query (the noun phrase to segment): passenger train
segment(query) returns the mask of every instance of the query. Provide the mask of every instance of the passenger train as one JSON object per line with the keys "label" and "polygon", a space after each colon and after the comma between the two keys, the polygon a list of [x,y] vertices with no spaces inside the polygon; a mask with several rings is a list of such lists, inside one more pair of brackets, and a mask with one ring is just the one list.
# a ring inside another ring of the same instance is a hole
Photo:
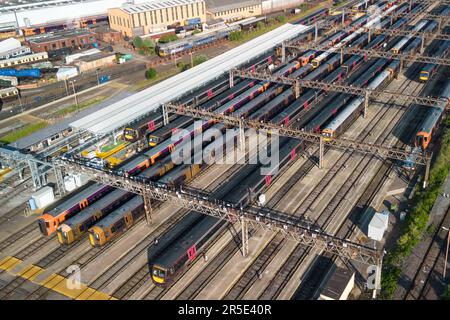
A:
{"label": "passenger train", "polygon": [[[72,196],[65,197],[62,201],[48,208],[38,221],[39,227],[42,234],[48,236],[56,232],[57,228],[63,223],[91,205],[110,192],[115,188],[109,186],[96,183],[86,186],[83,190],[79,190]],[[156,163],[156,161],[172,152],[174,148],[188,138],[189,135],[195,134],[192,124],[188,135],[180,137],[178,140],[174,141],[167,140],[149,150],[142,156],[130,162],[121,164],[117,169],[124,174],[129,175],[137,175],[150,167]],[[228,112],[238,106],[240,101],[230,100],[235,102],[229,104],[227,109],[221,111]],[[256,96],[258,92],[264,92],[264,86],[253,86],[253,91],[252,96]],[[202,130],[206,129],[213,124],[213,121],[204,121],[202,125]],[[257,63],[267,63],[266,59]]]}
{"label": "passenger train", "polygon": [[43,53],[39,53],[24,55],[25,56],[16,57],[4,60],[0,60],[0,68],[5,68],[20,65],[26,64],[38,61],[47,60],[48,60],[48,56],[47,52],[41,52]]}
{"label": "passenger train", "polygon": [[433,134],[436,132],[437,128],[445,114],[445,109],[449,106],[450,100],[450,80],[447,81],[443,88],[442,92],[440,96],[444,99],[445,103],[443,105],[430,108],[417,133],[415,137],[415,146],[420,148],[423,150],[427,149],[432,139]]}

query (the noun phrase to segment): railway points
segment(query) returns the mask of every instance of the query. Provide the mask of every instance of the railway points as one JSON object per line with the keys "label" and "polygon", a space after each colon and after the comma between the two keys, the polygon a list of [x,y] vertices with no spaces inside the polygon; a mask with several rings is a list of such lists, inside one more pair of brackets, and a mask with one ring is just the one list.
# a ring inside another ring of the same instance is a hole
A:
{"label": "railway points", "polygon": [[[97,111],[64,124],[72,129],[69,138],[36,152],[4,146],[0,150],[1,171],[5,178],[2,189],[19,171],[29,189],[24,191],[24,198],[51,182],[57,200],[37,214],[10,221],[32,202],[0,213],[0,299],[106,299],[173,300],[177,299],[266,300],[318,299],[324,279],[338,267],[355,274],[355,281],[349,297],[353,299],[377,298],[383,294],[384,261],[397,242],[403,219],[411,213],[411,194],[427,192],[430,173],[441,158],[436,158],[445,132],[450,93],[447,14],[450,4],[446,1],[351,1],[334,16],[327,8],[314,11],[299,23],[287,24],[138,93],[107,102]],[[396,292],[401,299],[437,299],[437,275],[444,265],[442,232],[440,228],[420,245],[430,249],[404,272],[414,275],[410,289]],[[279,170],[262,173],[263,163],[252,164],[248,158],[238,163],[175,163],[173,156],[179,154],[191,161],[200,155],[210,160],[222,153],[204,154],[203,149],[225,147],[227,141],[234,144],[223,153],[228,160],[237,154],[248,156],[257,150],[249,145],[252,131],[267,136],[266,152],[278,142]],[[371,238],[368,226],[374,213],[389,210],[389,222],[381,241]],[[81,270],[81,287],[73,290],[66,287],[73,265]],[[438,226],[446,226],[449,210],[432,220]],[[12,207],[16,187],[11,183],[5,202]],[[374,287],[367,284],[371,276],[368,266],[375,274]],[[382,24],[382,31],[371,28],[375,22]],[[213,140],[203,139],[212,132],[217,135]],[[429,273],[420,273],[424,265]]]}

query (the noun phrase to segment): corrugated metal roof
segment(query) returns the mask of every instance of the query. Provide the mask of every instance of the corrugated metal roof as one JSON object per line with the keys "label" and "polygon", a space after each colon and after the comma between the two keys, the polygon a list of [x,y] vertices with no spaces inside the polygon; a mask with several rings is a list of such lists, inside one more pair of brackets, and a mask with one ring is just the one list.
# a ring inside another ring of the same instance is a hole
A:
{"label": "corrugated metal roof", "polygon": [[205,0],[207,5],[207,11],[212,13],[221,12],[238,8],[260,5],[262,4],[261,0],[245,0],[241,1],[231,0]]}
{"label": "corrugated metal roof", "polygon": [[278,28],[229,51],[205,62],[195,67],[170,78],[151,87],[109,106],[109,107],[94,113],[70,124],[74,128],[82,131],[86,130],[98,135],[107,134],[154,110],[162,105],[204,85],[222,75],[230,70],[251,60],[263,54],[282,42],[295,37],[309,28],[309,26],[286,24]]}
{"label": "corrugated metal roof", "polygon": [[140,13],[141,12],[145,12],[153,10],[174,7],[183,5],[187,5],[195,3],[200,3],[205,2],[202,0],[155,0],[151,1],[148,1],[144,3],[138,4],[131,4],[122,6],[121,9],[126,12],[130,14]]}

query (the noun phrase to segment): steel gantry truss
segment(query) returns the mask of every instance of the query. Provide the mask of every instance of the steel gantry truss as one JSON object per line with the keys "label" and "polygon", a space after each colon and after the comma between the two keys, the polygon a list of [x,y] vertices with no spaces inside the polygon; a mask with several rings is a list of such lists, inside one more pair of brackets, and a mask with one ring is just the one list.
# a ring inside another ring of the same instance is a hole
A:
{"label": "steel gantry truss", "polygon": [[300,97],[301,88],[308,88],[320,90],[324,90],[326,92],[331,91],[354,95],[366,97],[366,106],[369,98],[374,97],[380,98],[381,97],[388,99],[393,97],[404,103],[413,103],[425,106],[434,107],[438,106],[445,107],[447,102],[446,100],[438,97],[423,97],[381,90],[377,90],[340,84],[329,83],[320,81],[313,81],[294,78],[284,76],[274,75],[267,72],[254,72],[234,69],[230,71],[231,76],[240,76],[238,77],[253,79],[293,86],[296,98]]}
{"label": "steel gantry truss", "polygon": [[50,172],[54,172],[56,179],[58,190],[61,196],[65,192],[64,185],[61,177],[55,169],[53,164],[37,158],[32,155],[28,154],[24,154],[16,150],[9,149],[0,147],[0,159],[4,159],[8,166],[15,169],[20,178],[23,179],[22,171],[27,167],[29,167],[33,184],[35,189],[41,188],[47,184],[47,177]]}
{"label": "steel gantry truss", "polygon": [[[197,189],[185,187],[175,188],[140,177],[131,177],[119,171],[104,171],[89,167],[86,162],[72,159],[60,159],[55,160],[55,164],[63,169],[87,174],[91,180],[143,196],[148,215],[151,215],[151,206],[150,199],[168,203],[173,205],[202,213],[232,223],[239,221],[243,224],[243,232],[248,231],[248,226],[265,228],[280,232],[286,237],[307,246],[316,248],[320,250],[365,264],[374,265],[380,265],[382,260],[381,250],[362,245],[348,240],[339,238],[324,232],[310,222],[281,212],[262,207],[252,206],[246,209],[236,208],[230,203],[212,198],[210,193]],[[242,238],[248,246],[248,233]],[[248,248],[243,248],[243,253],[248,252]]]}
{"label": "steel gantry truss", "polygon": [[401,61],[417,62],[422,63],[431,63],[433,64],[450,66],[450,58],[444,58],[420,55],[421,54],[395,53],[388,51],[384,51],[371,49],[367,49],[347,47],[342,47],[339,49],[334,49],[328,45],[324,45],[312,43],[298,44],[295,42],[289,42],[282,45],[282,48],[288,48],[303,51],[309,50],[324,51],[336,52],[341,54],[341,60],[343,60],[344,54],[361,55],[367,58],[374,58],[397,59]]}
{"label": "steel gantry truss", "polygon": [[331,139],[325,139],[322,135],[288,127],[280,126],[275,124],[250,120],[241,118],[231,115],[225,115],[216,113],[191,106],[185,105],[179,105],[168,103],[164,105],[165,111],[200,119],[211,120],[231,126],[243,128],[253,128],[257,130],[264,130],[279,135],[297,139],[317,145],[319,145],[320,149],[319,163],[322,163],[324,146],[327,146],[350,152],[358,152],[364,154],[369,154],[383,158],[389,158],[394,160],[405,161],[409,160],[417,164],[429,166],[431,158],[431,155],[426,152],[416,152],[390,147],[386,147],[379,145],[363,143],[341,138]]}

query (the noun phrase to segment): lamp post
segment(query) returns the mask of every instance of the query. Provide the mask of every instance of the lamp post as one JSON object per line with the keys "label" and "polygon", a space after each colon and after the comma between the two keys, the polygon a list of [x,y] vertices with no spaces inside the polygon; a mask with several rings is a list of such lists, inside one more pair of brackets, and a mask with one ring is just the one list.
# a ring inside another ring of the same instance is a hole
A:
{"label": "lamp post", "polygon": [[75,101],[77,108],[79,107],[78,100],[75,87],[74,84],[76,81],[76,80],[74,81],[69,81],[71,82],[74,94]]}
{"label": "lamp post", "polygon": [[446,277],[447,262],[448,260],[448,254],[450,242],[450,228],[442,227],[446,232],[447,230],[447,240],[446,251],[444,265],[443,276],[444,281]]}

